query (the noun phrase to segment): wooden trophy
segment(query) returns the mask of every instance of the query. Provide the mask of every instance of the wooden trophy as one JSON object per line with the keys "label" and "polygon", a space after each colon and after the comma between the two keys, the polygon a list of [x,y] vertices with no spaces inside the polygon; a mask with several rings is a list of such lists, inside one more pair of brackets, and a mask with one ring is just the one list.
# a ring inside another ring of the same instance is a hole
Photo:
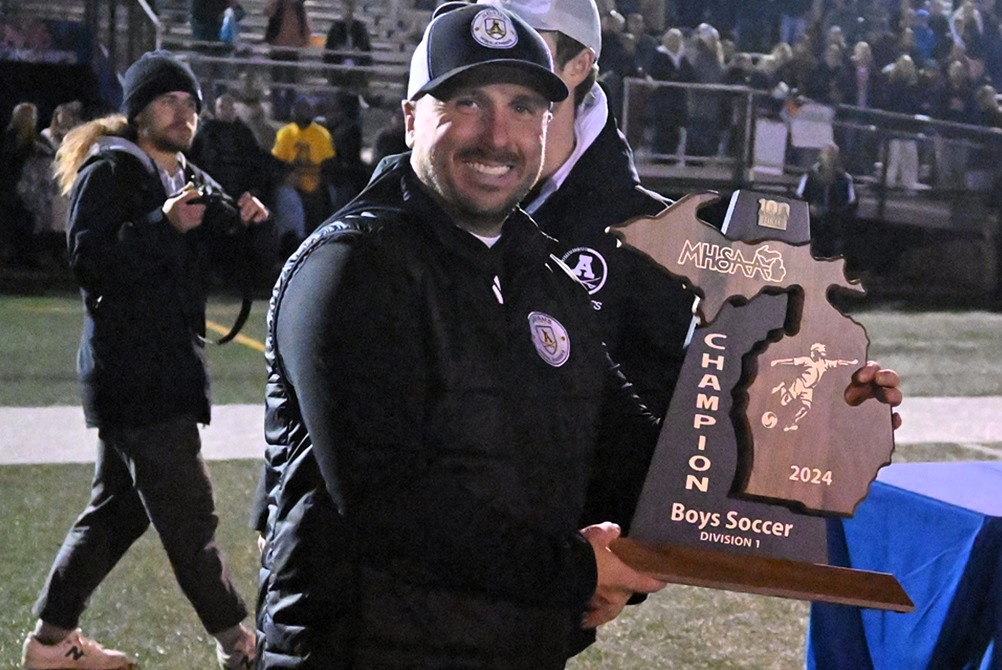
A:
{"label": "wooden trophy", "polygon": [[722,232],[698,219],[698,209],[718,199],[715,194],[687,195],[657,216],[636,218],[610,231],[691,288],[700,298],[685,358],[628,536],[615,541],[612,548],[627,564],[671,582],[906,612],[914,606],[893,575],[832,566],[827,563],[827,517],[850,517],[894,449],[890,408],[872,398],[853,408],[843,398],[852,374],[867,361],[868,340],[862,327],[833,306],[826,297],[833,288],[863,293],[861,285],[846,280],[843,259],[814,259],[809,248],[809,215],[807,203],[743,190],[733,194]]}

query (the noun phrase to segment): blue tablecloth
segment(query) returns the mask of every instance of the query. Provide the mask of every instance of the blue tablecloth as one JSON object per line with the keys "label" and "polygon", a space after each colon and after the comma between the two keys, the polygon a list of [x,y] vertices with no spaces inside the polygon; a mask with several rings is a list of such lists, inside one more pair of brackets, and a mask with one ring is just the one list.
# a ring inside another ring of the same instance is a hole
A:
{"label": "blue tablecloth", "polygon": [[819,603],[812,604],[808,635],[806,668],[813,670],[848,669],[855,670],[982,669],[1002,670],[1002,651],[993,653],[1002,643],[1002,463],[993,462],[895,464],[883,469],[851,519],[829,522],[830,563],[894,574],[915,603],[915,612],[905,614]]}

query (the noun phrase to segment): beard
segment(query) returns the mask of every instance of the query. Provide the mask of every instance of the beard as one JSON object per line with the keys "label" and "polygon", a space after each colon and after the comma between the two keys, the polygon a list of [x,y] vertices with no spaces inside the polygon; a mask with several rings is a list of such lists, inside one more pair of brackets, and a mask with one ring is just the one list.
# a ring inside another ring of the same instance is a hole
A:
{"label": "beard", "polygon": [[189,132],[186,140],[182,140],[169,132],[169,128],[163,131],[155,130],[150,131],[149,138],[150,142],[157,150],[174,153],[188,151],[191,147],[194,134]]}

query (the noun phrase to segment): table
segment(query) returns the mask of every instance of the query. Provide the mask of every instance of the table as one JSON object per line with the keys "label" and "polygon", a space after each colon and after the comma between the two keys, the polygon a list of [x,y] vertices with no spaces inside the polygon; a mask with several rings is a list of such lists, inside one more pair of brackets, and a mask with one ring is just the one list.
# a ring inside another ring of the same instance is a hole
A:
{"label": "table", "polygon": [[991,669],[1002,670],[1002,463],[996,462],[894,464],[881,470],[867,497],[858,507],[852,519],[829,521],[829,559],[832,564],[893,573],[915,603],[915,612],[903,614],[820,603],[812,603],[808,634],[806,667],[810,670]]}

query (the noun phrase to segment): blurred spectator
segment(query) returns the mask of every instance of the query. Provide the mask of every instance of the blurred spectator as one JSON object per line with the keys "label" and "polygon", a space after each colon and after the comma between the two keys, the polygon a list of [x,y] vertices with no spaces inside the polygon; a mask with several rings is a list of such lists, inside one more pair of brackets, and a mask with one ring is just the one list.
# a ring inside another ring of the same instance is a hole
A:
{"label": "blurred spectator", "polygon": [[191,35],[193,40],[205,42],[219,42],[225,9],[236,3],[232,0],[191,0],[190,7],[190,15]]}
{"label": "blurred spectator", "polygon": [[824,8],[821,23],[822,30],[827,34],[834,27],[838,27],[847,43],[854,43],[863,37],[862,18],[859,14],[854,0],[829,0],[823,3]]}
{"label": "blurred spectator", "polygon": [[314,108],[309,99],[300,97],[295,103],[292,110],[294,121],[278,130],[272,155],[291,166],[292,170],[285,186],[279,189],[286,198],[276,195],[276,209],[282,210],[290,190],[295,192],[302,207],[302,221],[290,213],[288,219],[281,224],[280,233],[284,238],[283,249],[290,251],[332,213],[331,202],[324,173],[330,168],[328,162],[336,156],[330,134],[327,129],[314,121]]}
{"label": "blurred spectator", "polygon": [[[329,51],[348,52],[370,52],[372,48],[369,32],[365,23],[354,16],[356,5],[356,0],[345,0],[342,7],[342,17],[332,22],[326,38],[325,49]],[[334,54],[326,53],[322,59],[327,63],[341,65],[350,68],[328,71],[329,82],[334,86],[350,88],[360,94],[365,94],[368,78],[367,72],[351,69],[355,66],[371,66],[372,58],[361,53],[354,53],[350,55],[343,53]]]}
{"label": "blurred spectator", "polygon": [[722,36],[720,39],[720,52],[722,56],[722,62],[726,68],[738,51],[736,43],[732,38]]}
{"label": "blurred spectator", "polygon": [[[216,98],[213,117],[200,121],[188,155],[192,162],[202,169],[210,173],[228,194],[250,193],[273,208],[275,188],[288,171],[283,164],[259,146],[252,132],[237,116],[235,96],[225,92]],[[246,286],[249,281],[255,286],[268,286],[275,280],[270,271],[278,258],[278,242],[274,233],[274,222],[266,221],[263,225],[250,227],[247,232],[245,257],[232,253],[232,240],[213,245],[211,257],[214,270],[225,285]]]}
{"label": "blurred spectator", "polygon": [[787,80],[791,87],[801,94],[809,88],[809,79],[818,65],[818,61],[812,41],[806,37],[791,45],[791,57],[787,64]]}
{"label": "blurred spectator", "polygon": [[666,17],[666,6],[668,3],[663,0],[642,0],[640,12],[643,15],[645,28],[649,34],[655,36],[663,34],[667,30]]}
{"label": "blurred spectator", "polygon": [[936,36],[929,24],[930,15],[927,9],[917,9],[913,14],[911,28],[913,35],[913,57],[917,63],[922,64],[933,58],[936,45]]}
{"label": "blurred spectator", "polygon": [[775,0],[781,14],[779,40],[792,44],[798,40],[807,33],[808,15],[812,8],[812,0]]}
{"label": "blurred spectator", "polygon": [[804,83],[802,93],[814,101],[830,105],[837,105],[849,102],[851,98],[852,90],[851,76],[843,56],[843,49],[836,41],[826,46],[822,61],[810,70]]}
{"label": "blurred spectator", "polygon": [[220,39],[228,44],[230,50],[235,49],[239,46],[240,40],[240,34],[242,29],[241,22],[247,13],[239,3],[232,3],[224,12],[223,20],[220,31]]}
{"label": "blurred spectator", "polygon": [[626,15],[626,32],[632,35],[635,40],[635,66],[642,73],[649,73],[651,60],[654,52],[659,46],[658,40],[648,33],[645,23],[644,15],[638,12]]}
{"label": "blurred spectator", "polygon": [[[657,154],[668,154],[685,153],[680,146],[683,130],[688,126],[689,120],[686,89],[667,87],[657,87],[648,101],[649,120],[653,128],[652,150]],[[678,28],[672,28],[665,32],[661,44],[652,56],[649,74],[654,81],[687,83],[696,81],[696,72],[686,56],[682,33]]]}
{"label": "blurred spectator", "polygon": [[974,88],[987,83],[991,83],[991,79],[987,72],[985,61],[981,58],[973,58],[965,57],[963,61],[967,70],[968,76],[968,80]]}
{"label": "blurred spectator", "polygon": [[792,49],[788,44],[781,42],[773,47],[770,53],[760,58],[751,79],[751,84],[754,88],[774,92],[775,97],[781,99],[785,97],[789,90],[790,74],[790,68],[789,63],[792,58]]}
{"label": "blurred spectator", "polygon": [[1002,165],[997,157],[1002,153],[1002,109],[999,105],[996,89],[990,85],[982,85],[975,93],[976,108],[975,121],[980,125],[994,129],[993,133],[982,141],[974,151],[970,161],[970,169],[967,176],[967,187],[974,190],[988,192],[988,201],[996,209],[1002,205]]}
{"label": "blurred spectator", "polygon": [[268,151],[274,146],[277,133],[276,129],[268,119],[266,111],[260,99],[244,99],[238,105],[238,116],[251,131],[258,147]]}
{"label": "blurred spectator", "polygon": [[974,103],[974,90],[969,78],[967,68],[964,62],[959,60],[953,60],[946,67],[946,78],[937,90],[933,92],[933,105],[931,109],[932,114],[935,118],[962,124],[971,123],[973,119]]}
{"label": "blurred spectator", "polygon": [[251,131],[259,148],[270,152],[275,143],[276,127],[269,121],[263,104],[264,92],[258,80],[252,73],[244,72],[239,77],[239,82],[233,93],[237,101],[236,108],[237,115]]}
{"label": "blurred spectator", "polygon": [[58,105],[53,112],[49,126],[41,131],[41,135],[50,145],[54,151],[58,149],[67,132],[82,123],[82,104],[79,100]]}
{"label": "blurred spectator", "polygon": [[[744,150],[745,130],[747,122],[747,109],[745,97],[729,96],[724,101],[725,116],[729,121],[722,126],[722,137],[721,144],[724,149],[725,155],[740,158],[744,156]],[[753,87],[755,83],[755,66],[750,54],[743,52],[738,52],[730,59],[724,72],[721,83],[726,85],[737,86]]]}
{"label": "blurred spectator", "polygon": [[928,4],[929,17],[928,24],[934,36],[934,46],[930,57],[939,62],[944,62],[952,47],[952,41],[950,23],[949,3],[942,0],[930,0]]}
{"label": "blurred spectator", "polygon": [[837,26],[831,26],[824,34],[825,37],[822,49],[822,54],[830,45],[837,45],[843,55],[848,49],[848,44],[841,27],[836,25]]}
{"label": "blurred spectator", "polygon": [[11,263],[21,265],[29,265],[33,263],[32,235],[34,227],[33,217],[26,205],[18,187],[25,166],[34,150],[36,139],[37,109],[32,103],[20,103],[12,109],[10,121],[0,140],[0,265]]}
{"label": "blurred spectator", "polygon": [[[236,0],[190,0],[190,21],[192,38],[201,44],[194,44],[194,49],[210,58],[223,57],[232,51],[233,44],[223,39],[222,30],[225,12],[237,6]],[[228,75],[227,67],[223,64],[195,58],[192,63],[194,71],[201,81],[218,82]],[[217,83],[215,87],[217,93],[222,90],[222,84]]]}
{"label": "blurred spectator", "polygon": [[389,117],[387,125],[377,134],[373,147],[372,165],[377,166],[385,157],[409,151],[406,142],[403,116],[398,110]]}
{"label": "blurred spectator", "polygon": [[[789,85],[784,81],[783,70],[778,57],[772,54],[766,54],[760,58],[751,75],[748,85],[757,90],[767,92],[767,96],[755,96],[753,100],[758,117],[777,117],[781,112],[789,93]],[[789,47],[783,42],[783,46]]]}
{"label": "blurred spectator", "polygon": [[992,85],[983,85],[976,90],[975,95],[976,109],[974,115],[974,119],[977,124],[986,127],[1002,129],[1002,109],[999,104],[997,91]]}
{"label": "blurred spectator", "polygon": [[860,41],[855,44],[850,58],[851,66],[851,74],[849,80],[849,95],[845,103],[863,108],[872,107],[874,99],[874,88],[879,74],[874,66],[872,54],[869,44],[864,41]]}
{"label": "blurred spectator", "polygon": [[[20,103],[13,108],[10,121],[0,142],[0,243],[4,244],[0,251],[0,262],[32,267],[36,263],[33,237],[36,223],[41,217],[49,217],[50,189],[52,151],[48,143],[41,139],[37,131],[37,109],[33,103]],[[44,168],[40,177],[37,167],[40,162]]]}
{"label": "blurred spectator", "polygon": [[879,20],[872,24],[866,33],[865,40],[870,45],[874,63],[880,70],[895,62],[899,55],[898,50],[898,38],[889,28],[886,20]]}
{"label": "blurred spectator", "polygon": [[325,110],[323,125],[330,133],[335,152],[330,171],[330,183],[333,192],[331,210],[336,211],[346,204],[358,194],[368,181],[369,172],[361,157],[363,134],[360,99],[358,94],[352,91],[339,91],[333,97]]}
{"label": "blurred spectator", "polygon": [[811,252],[818,257],[828,258],[845,255],[848,228],[856,210],[857,202],[853,179],[842,166],[839,148],[835,143],[829,143],[821,148],[818,162],[802,176],[795,194],[810,204]]}
{"label": "blurred spectator", "polygon": [[[51,171],[51,161],[41,161],[40,167],[47,167],[45,174],[38,177],[40,184],[44,178],[50,185],[50,209],[48,219],[37,221],[37,252],[42,260],[49,260],[55,264],[65,258],[65,229],[68,211],[69,196],[62,193]],[[41,135],[49,144],[54,152],[58,151],[67,133],[83,122],[81,115],[82,105],[78,100],[58,105],[53,112],[49,126],[41,131]]]}
{"label": "blurred spectator", "polygon": [[[903,55],[889,68],[881,107],[885,110],[901,114],[914,115],[920,113],[922,106],[922,96],[919,87],[917,72],[913,59],[907,55]],[[919,166],[917,141],[910,138],[891,138],[888,143],[887,176],[887,186],[894,187],[900,186],[910,191],[918,189]]]}
{"label": "blurred spectator", "polygon": [[196,165],[213,175],[227,193],[234,194],[249,192],[261,199],[269,201],[269,175],[274,175],[276,170],[270,167],[272,157],[260,148],[251,131],[236,115],[235,99],[229,92],[216,97],[214,117],[201,121],[188,155]]}
{"label": "blurred spectator", "polygon": [[[974,89],[968,77],[967,67],[963,61],[954,60],[947,65],[945,78],[932,94],[931,115],[938,119],[963,124],[975,123],[975,112]],[[961,134],[945,129],[935,138],[935,149],[938,185],[944,188],[961,189],[965,188],[968,153],[965,140]]]}
{"label": "blurred spectator", "polygon": [[[874,67],[871,51],[868,42],[860,41],[853,46],[850,65],[847,96],[843,103],[862,108],[874,107],[880,84],[880,72]],[[874,134],[859,128],[841,126],[835,129],[838,142],[844,150],[842,154],[851,171],[869,174],[873,165],[878,159],[878,147]],[[845,118],[857,124],[867,124],[871,122],[868,116],[857,117],[851,113]]]}
{"label": "blurred spectator", "polygon": [[985,29],[983,16],[972,0],[964,0],[951,16],[950,23],[951,36],[955,45],[961,48],[971,57],[980,57],[983,50],[983,40]]}
{"label": "blurred spectator", "polygon": [[[690,121],[687,134],[686,154],[697,156],[715,156],[719,148],[721,129],[726,120],[726,112],[722,93],[695,89],[690,96]],[[723,57],[718,31],[712,26],[703,22],[697,28],[690,60],[693,66],[697,84],[719,84],[723,76]]]}
{"label": "blurred spectator", "polygon": [[1002,17],[994,19],[986,30],[985,39],[984,61],[987,73],[993,83],[1002,83]]}
{"label": "blurred spectator", "polygon": [[897,53],[911,56],[917,65],[925,62],[918,58],[915,49],[915,39],[914,32],[911,27],[904,27],[899,32],[897,38]]}
{"label": "blurred spectator", "polygon": [[[295,63],[299,62],[299,50],[309,44],[312,33],[312,27],[304,5],[304,0],[268,0],[263,12],[268,19],[265,34],[265,42],[274,47],[270,54],[271,60]],[[297,79],[297,68],[293,66],[275,66],[272,70],[272,81],[279,86],[273,86],[271,94],[272,110],[273,117],[280,120],[288,120],[293,102],[297,95],[294,86]]]}
{"label": "blurred spectator", "polygon": [[634,56],[635,44],[632,37],[625,32],[626,20],[618,11],[612,10],[601,18],[602,34],[602,48],[600,56],[599,68],[601,73],[599,80],[607,94],[617,117],[622,115],[624,79],[638,74]]}

